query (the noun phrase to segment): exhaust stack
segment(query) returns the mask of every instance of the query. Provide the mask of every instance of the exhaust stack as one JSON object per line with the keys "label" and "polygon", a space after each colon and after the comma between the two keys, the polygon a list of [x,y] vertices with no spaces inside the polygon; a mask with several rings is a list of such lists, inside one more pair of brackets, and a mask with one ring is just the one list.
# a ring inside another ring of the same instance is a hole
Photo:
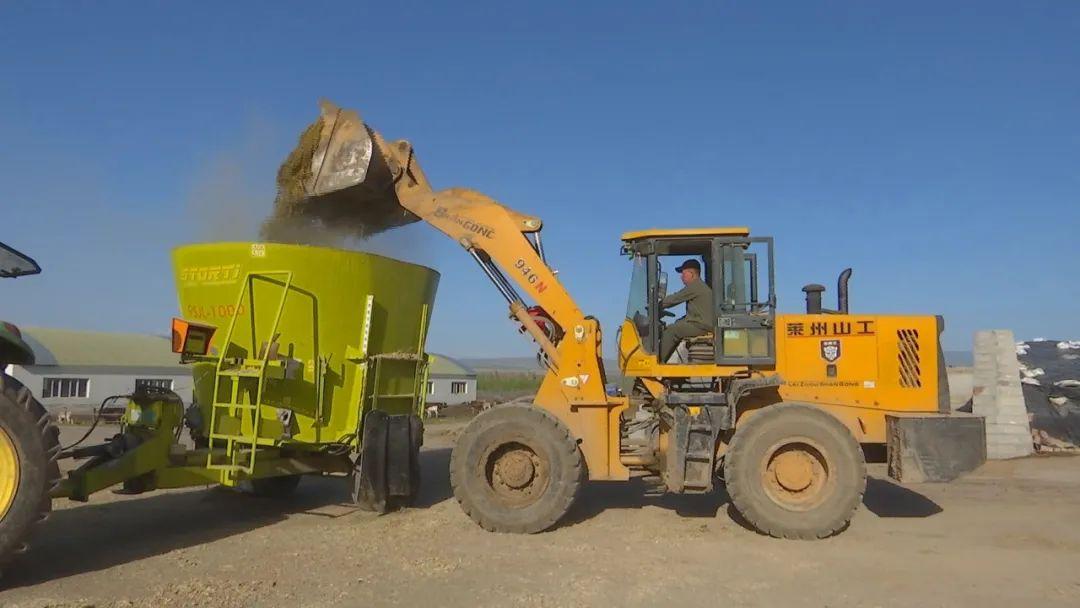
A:
{"label": "exhaust stack", "polygon": [[806,314],[847,314],[849,310],[849,296],[848,283],[853,270],[849,267],[840,273],[837,283],[837,310],[824,309],[822,303],[825,287],[819,284],[809,284],[803,287],[802,291],[806,294]]}
{"label": "exhaust stack", "polygon": [[841,314],[847,314],[849,311],[849,298],[848,283],[853,271],[850,267],[842,271],[839,276],[837,285],[838,291],[838,312]]}
{"label": "exhaust stack", "polygon": [[807,314],[820,314],[824,312],[822,306],[822,295],[826,288],[819,284],[808,284],[801,289],[806,295],[806,310]]}

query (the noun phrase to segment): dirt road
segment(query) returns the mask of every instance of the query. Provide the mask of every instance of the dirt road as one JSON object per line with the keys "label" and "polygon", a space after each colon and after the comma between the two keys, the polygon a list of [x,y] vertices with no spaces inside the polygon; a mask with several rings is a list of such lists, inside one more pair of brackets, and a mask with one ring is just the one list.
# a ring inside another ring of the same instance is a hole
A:
{"label": "dirt road", "polygon": [[463,515],[450,494],[447,471],[451,443],[445,427],[434,427],[424,452],[424,486],[417,508],[380,517],[354,510],[348,503],[346,483],[339,479],[308,479],[288,502],[272,502],[213,488],[125,497],[102,493],[83,506],[62,500],[33,547],[0,581],[0,607],[77,606],[591,606],[718,605],[741,606],[1076,606],[1080,593],[1080,458],[1062,457],[990,463],[976,474],[951,485],[896,486],[874,467],[864,504],[849,530],[834,538],[815,542],[777,541],[748,531],[730,517],[722,491],[710,496],[645,498],[636,484],[591,484],[567,521],[552,532],[531,536],[496,535],[482,531]]}

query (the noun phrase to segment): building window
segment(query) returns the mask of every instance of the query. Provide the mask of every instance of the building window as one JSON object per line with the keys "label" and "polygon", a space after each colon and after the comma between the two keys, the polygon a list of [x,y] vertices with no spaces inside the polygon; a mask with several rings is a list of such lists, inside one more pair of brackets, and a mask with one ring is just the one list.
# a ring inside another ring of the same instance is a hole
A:
{"label": "building window", "polygon": [[430,396],[435,394],[435,385],[433,381],[428,381],[427,384],[427,392]]}
{"label": "building window", "polygon": [[173,379],[135,379],[135,388],[136,392],[146,391],[148,389],[154,389],[171,391],[173,388]]}
{"label": "building window", "polygon": [[451,383],[451,394],[467,394],[467,382],[455,381]]}
{"label": "building window", "polygon": [[88,397],[88,390],[89,378],[44,378],[43,383],[42,398],[84,398]]}

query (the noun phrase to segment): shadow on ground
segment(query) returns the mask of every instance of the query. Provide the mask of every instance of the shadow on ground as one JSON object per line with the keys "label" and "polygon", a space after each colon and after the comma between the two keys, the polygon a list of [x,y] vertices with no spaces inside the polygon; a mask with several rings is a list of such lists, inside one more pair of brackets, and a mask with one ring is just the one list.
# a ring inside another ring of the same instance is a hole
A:
{"label": "shadow on ground", "polygon": [[594,482],[586,484],[578,500],[559,526],[572,525],[586,521],[609,509],[638,509],[648,506],[654,506],[670,510],[683,517],[696,518],[714,518],[722,505],[728,502],[728,497],[722,487],[706,494],[693,495],[685,494],[669,494],[651,495],[647,493],[648,486],[637,479],[626,482]]}
{"label": "shadow on ground", "polygon": [[[340,517],[357,512],[351,501],[349,479],[340,477],[307,477],[291,498],[277,500],[257,498],[219,487],[192,490],[166,491],[112,501],[78,505],[53,512],[32,540],[30,551],[5,569],[0,589],[10,589],[100,570],[243,533],[277,523],[293,516]],[[445,500],[451,495],[446,473],[451,450],[444,448],[421,451],[421,467],[426,476],[414,508],[426,508]],[[363,525],[363,520],[351,520],[350,524]]]}
{"label": "shadow on ground", "polygon": [[[586,521],[608,509],[638,509],[648,506],[654,506],[670,510],[683,517],[698,518],[715,518],[722,507],[733,522],[749,530],[754,530],[731,505],[729,496],[721,485],[711,493],[699,495],[664,494],[656,496],[648,495],[646,485],[636,479],[629,482],[595,482],[586,485],[580,498],[559,526],[568,526]],[[936,503],[918,492],[883,479],[868,477],[863,503],[867,509],[879,517],[888,518],[924,518],[942,512],[942,508]]]}
{"label": "shadow on ground", "polygon": [[909,488],[904,487],[884,479],[868,478],[863,502],[867,509],[879,517],[888,518],[923,518],[928,517],[944,511],[939,505],[927,497]]}

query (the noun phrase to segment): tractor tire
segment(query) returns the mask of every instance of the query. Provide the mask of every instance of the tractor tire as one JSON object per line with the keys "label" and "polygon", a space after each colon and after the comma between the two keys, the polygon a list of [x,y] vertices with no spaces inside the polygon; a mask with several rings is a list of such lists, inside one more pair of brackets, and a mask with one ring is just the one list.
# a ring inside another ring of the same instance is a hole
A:
{"label": "tractor tire", "polygon": [[535,406],[515,404],[495,407],[480,414],[470,423],[458,440],[451,454],[450,470],[453,493],[465,513],[484,529],[495,532],[516,533],[537,533],[551,528],[565,515],[577,497],[584,478],[583,458],[576,441],[565,426],[553,416]]}
{"label": "tractor tire", "polygon": [[4,373],[0,373],[0,567],[4,566],[14,555],[23,551],[36,523],[44,521],[51,511],[50,493],[61,478],[56,460],[60,451],[59,432],[45,409],[22,383]]}
{"label": "tractor tire", "polygon": [[737,428],[725,457],[724,474],[727,491],[736,510],[755,529],[770,536],[788,539],[816,539],[831,536],[845,529],[862,499],[866,484],[866,468],[861,448],[847,427],[824,410],[806,404],[784,403],[766,407]]}
{"label": "tractor tire", "polygon": [[285,499],[292,495],[295,491],[300,483],[302,475],[286,475],[281,476],[250,479],[245,485],[245,491],[253,496],[260,498],[275,499]]}

